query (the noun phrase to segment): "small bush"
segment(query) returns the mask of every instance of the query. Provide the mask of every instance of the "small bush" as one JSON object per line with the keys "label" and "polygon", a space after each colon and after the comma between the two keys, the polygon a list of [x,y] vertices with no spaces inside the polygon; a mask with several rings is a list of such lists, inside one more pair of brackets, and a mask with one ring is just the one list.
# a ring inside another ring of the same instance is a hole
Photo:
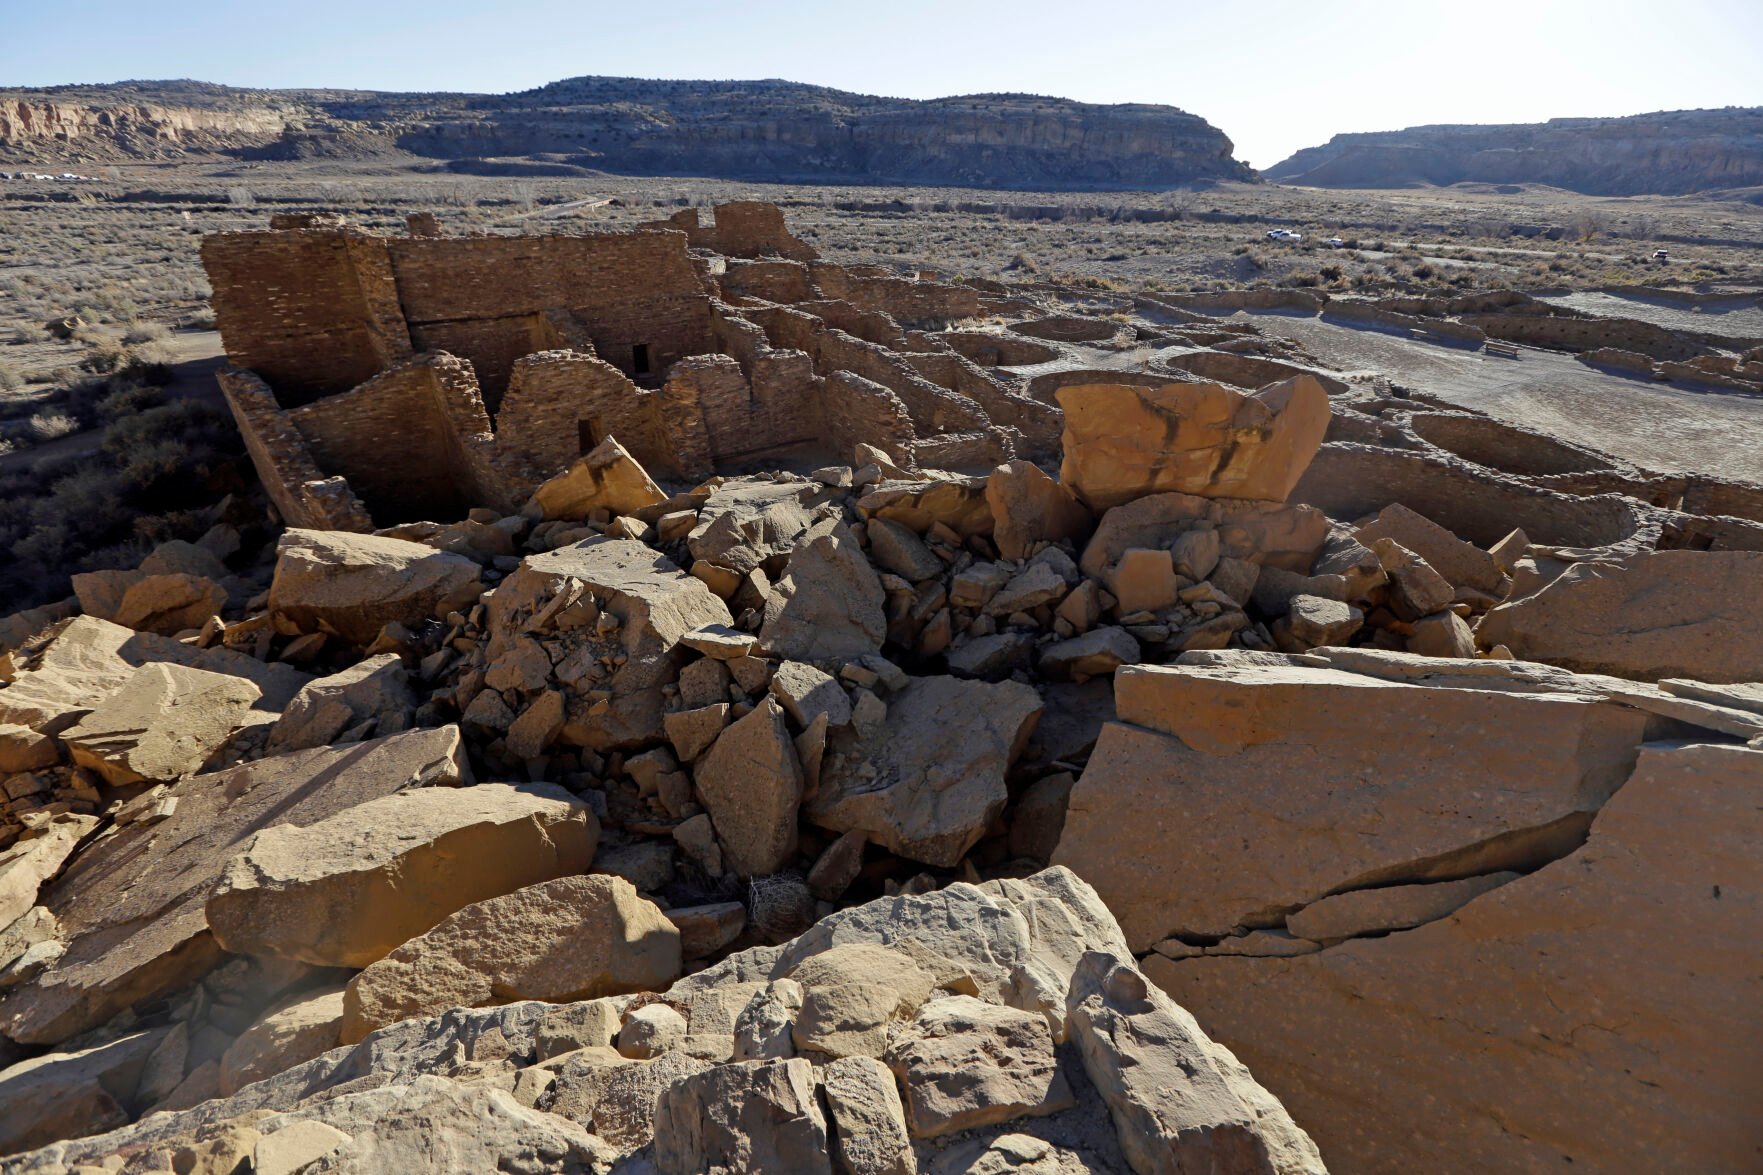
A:
{"label": "small bush", "polygon": [[70,435],[80,430],[79,422],[71,416],[62,413],[45,411],[36,413],[30,418],[29,427],[35,439],[41,443]]}
{"label": "small bush", "polygon": [[137,323],[124,334],[122,342],[126,346],[137,346],[166,339],[170,334],[169,328],[160,323]]}
{"label": "small bush", "polygon": [[15,391],[22,386],[23,380],[12,367],[0,364],[0,391]]}

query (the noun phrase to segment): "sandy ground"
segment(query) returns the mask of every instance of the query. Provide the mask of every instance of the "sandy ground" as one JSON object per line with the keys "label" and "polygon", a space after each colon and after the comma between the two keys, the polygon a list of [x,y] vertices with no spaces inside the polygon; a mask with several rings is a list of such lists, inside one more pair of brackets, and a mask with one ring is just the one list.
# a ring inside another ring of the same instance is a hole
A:
{"label": "sandy ground", "polygon": [[1585,445],[1661,472],[1696,472],[1763,483],[1763,397],[1647,382],[1588,368],[1568,354],[1526,348],[1513,360],[1296,315],[1241,312],[1237,317],[1252,319],[1264,333],[1293,339],[1325,364],[1348,373],[1367,371],[1387,376],[1393,382],[1537,431]]}
{"label": "sandy ground", "polygon": [[1698,303],[1637,297],[1594,291],[1544,297],[1544,301],[1603,316],[1633,318],[1676,330],[1763,339],[1763,297],[1726,299]]}

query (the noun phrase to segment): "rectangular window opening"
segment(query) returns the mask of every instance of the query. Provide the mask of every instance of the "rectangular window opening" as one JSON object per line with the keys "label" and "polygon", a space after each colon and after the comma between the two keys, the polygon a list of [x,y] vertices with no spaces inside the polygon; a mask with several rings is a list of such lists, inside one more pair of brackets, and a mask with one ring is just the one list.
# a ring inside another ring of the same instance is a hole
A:
{"label": "rectangular window opening", "polygon": [[637,375],[648,375],[651,371],[648,344],[634,344],[632,350],[632,363],[633,373]]}

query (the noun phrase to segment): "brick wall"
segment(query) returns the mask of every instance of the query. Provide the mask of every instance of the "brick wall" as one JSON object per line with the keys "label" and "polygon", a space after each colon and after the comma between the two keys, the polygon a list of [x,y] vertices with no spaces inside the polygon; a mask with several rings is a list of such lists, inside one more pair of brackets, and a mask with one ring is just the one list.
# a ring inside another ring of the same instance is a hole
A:
{"label": "brick wall", "polygon": [[781,303],[795,303],[807,300],[813,296],[806,265],[791,261],[750,261],[731,263],[718,281],[724,297],[739,297],[758,298]]}
{"label": "brick wall", "polygon": [[273,392],[259,377],[250,372],[228,367],[219,373],[218,381],[267,494],[287,525],[309,528],[366,531],[374,528],[365,506],[355,497],[341,477],[329,477],[318,467],[303,437],[277,405]]}
{"label": "brick wall", "polygon": [[571,351],[545,351],[518,360],[495,424],[498,447],[540,479],[555,475],[609,435],[614,436],[642,465],[664,475],[673,461],[659,416],[661,401],[656,393],[640,389],[615,367],[595,357]]}
{"label": "brick wall", "polygon": [[352,229],[305,229],[279,232],[223,233],[204,238],[201,255],[213,290],[212,307],[230,359],[235,366],[254,371],[268,383],[284,406],[293,406],[352,387],[383,369],[411,356],[411,342],[397,303],[384,240]]}
{"label": "brick wall", "polygon": [[898,463],[908,468],[915,466],[912,451],[914,431],[905,407],[891,391],[882,385],[847,372],[835,372],[825,378],[821,392],[825,439],[840,462],[851,462],[857,443],[867,443],[885,452]]}

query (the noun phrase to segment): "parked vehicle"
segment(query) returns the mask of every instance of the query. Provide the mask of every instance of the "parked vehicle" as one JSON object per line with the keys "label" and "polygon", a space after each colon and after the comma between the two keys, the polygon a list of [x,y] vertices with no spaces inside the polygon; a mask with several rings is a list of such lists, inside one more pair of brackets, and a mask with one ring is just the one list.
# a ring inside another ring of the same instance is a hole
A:
{"label": "parked vehicle", "polygon": [[1335,249],[1345,248],[1346,243],[1343,238],[1336,237],[1332,237],[1327,239],[1324,243],[1327,247]]}

